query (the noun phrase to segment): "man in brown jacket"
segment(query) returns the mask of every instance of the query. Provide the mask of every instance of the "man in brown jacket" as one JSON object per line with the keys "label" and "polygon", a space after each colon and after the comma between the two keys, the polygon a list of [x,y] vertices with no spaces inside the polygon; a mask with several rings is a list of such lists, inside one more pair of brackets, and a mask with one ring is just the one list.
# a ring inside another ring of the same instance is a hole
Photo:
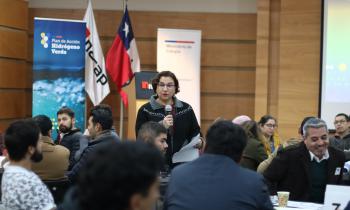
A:
{"label": "man in brown jacket", "polygon": [[38,115],[33,118],[36,123],[39,127],[41,131],[41,136],[40,141],[42,141],[42,146],[43,160],[40,162],[32,164],[32,170],[43,180],[56,180],[65,178],[65,172],[67,171],[69,163],[69,154],[70,154],[68,149],[60,145],[55,145],[51,138],[52,124],[51,120],[45,115]]}

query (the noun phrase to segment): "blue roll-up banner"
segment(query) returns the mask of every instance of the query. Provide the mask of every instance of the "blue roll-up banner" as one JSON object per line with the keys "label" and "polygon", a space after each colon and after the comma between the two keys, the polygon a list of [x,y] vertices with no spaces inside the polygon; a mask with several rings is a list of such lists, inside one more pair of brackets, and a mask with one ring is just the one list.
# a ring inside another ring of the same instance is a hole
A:
{"label": "blue roll-up banner", "polygon": [[85,122],[85,94],[84,90],[85,44],[86,24],[81,21],[56,19],[34,18],[34,31],[33,70],[33,93],[32,112],[33,116],[40,114],[44,114],[50,117],[54,125],[53,140],[57,135],[57,118],[56,113],[61,107],[66,106],[72,109],[75,113],[76,127],[84,129]]}

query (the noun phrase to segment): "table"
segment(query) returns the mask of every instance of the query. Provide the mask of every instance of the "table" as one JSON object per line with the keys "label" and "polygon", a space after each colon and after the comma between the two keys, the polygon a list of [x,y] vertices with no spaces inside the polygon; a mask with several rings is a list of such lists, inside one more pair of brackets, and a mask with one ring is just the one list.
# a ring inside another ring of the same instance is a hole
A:
{"label": "table", "polygon": [[303,210],[322,210],[323,208],[323,204],[320,204],[308,202],[307,202],[289,201],[288,202],[287,207],[273,207],[277,210],[294,210],[298,209]]}

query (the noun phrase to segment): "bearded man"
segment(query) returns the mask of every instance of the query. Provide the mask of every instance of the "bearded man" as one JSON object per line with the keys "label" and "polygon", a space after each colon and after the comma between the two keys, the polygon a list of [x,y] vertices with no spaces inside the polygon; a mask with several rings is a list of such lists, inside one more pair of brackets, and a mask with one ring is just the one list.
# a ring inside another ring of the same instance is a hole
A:
{"label": "bearded man", "polygon": [[31,170],[32,162],[40,162],[43,158],[41,146],[43,142],[39,140],[40,134],[40,129],[33,120],[20,120],[11,124],[7,129],[5,133],[5,145],[7,149],[10,162],[6,168],[2,178],[2,183],[1,187],[2,193],[2,202],[5,208],[3,209],[26,209],[30,210],[35,209],[43,209],[47,210],[56,208],[53,197],[47,187],[35,173]]}
{"label": "bearded man", "polygon": [[75,156],[77,151],[79,151],[79,149],[83,150],[87,146],[88,142],[87,138],[81,133],[80,129],[75,127],[75,115],[74,111],[67,107],[63,107],[58,110],[57,115],[57,120],[59,128],[58,143],[63,146],[67,148],[70,152],[69,159],[69,165],[68,170],[71,170],[76,162]]}

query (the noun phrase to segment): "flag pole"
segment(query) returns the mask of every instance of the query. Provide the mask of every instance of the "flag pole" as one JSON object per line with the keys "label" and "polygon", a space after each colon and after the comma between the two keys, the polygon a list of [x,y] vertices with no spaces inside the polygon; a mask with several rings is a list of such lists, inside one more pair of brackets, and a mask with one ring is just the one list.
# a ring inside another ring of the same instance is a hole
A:
{"label": "flag pole", "polygon": [[[124,106],[122,98],[120,101],[120,125],[119,134],[121,139],[123,139],[123,122]],[[122,0],[123,4],[123,11],[125,14],[126,2],[128,0]]]}
{"label": "flag pole", "polygon": [[122,99],[120,101],[120,125],[119,134],[121,139],[123,139],[123,113],[124,107]]}

